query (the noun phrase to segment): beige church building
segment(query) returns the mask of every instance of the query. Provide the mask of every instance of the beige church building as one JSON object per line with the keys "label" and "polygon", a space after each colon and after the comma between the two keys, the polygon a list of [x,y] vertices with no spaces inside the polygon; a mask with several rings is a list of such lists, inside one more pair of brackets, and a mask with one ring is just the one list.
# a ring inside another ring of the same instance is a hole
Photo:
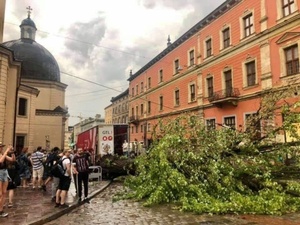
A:
{"label": "beige church building", "polygon": [[[1,60],[1,77],[0,84],[1,88],[0,103],[0,114],[1,119],[0,124],[0,140],[6,144],[12,143],[19,152],[24,147],[28,147],[30,151],[34,150],[37,146],[41,146],[46,149],[51,149],[54,147],[64,148],[65,124],[68,116],[68,112],[65,106],[65,93],[67,85],[60,81],[60,72],[58,64],[52,54],[44,47],[35,41],[35,37],[37,29],[35,23],[30,17],[30,8],[29,6],[28,17],[21,22],[20,29],[21,39],[8,41],[1,44],[0,48],[9,53],[1,57],[6,57],[6,60]],[[3,25],[4,11],[1,4],[2,11],[0,19]],[[3,32],[0,36],[3,37]]]}

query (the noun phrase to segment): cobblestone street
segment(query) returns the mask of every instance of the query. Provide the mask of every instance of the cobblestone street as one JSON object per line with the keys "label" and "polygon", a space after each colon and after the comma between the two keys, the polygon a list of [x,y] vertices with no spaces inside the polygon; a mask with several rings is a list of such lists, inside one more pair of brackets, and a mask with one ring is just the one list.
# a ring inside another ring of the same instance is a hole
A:
{"label": "cobblestone street", "polygon": [[147,208],[142,206],[141,203],[129,201],[130,200],[112,202],[112,196],[122,189],[122,183],[118,182],[113,182],[111,185],[97,196],[91,200],[90,204],[85,204],[80,206],[68,214],[66,214],[52,222],[47,223],[47,225],[66,225],[70,224],[89,225],[99,224],[104,225],[175,225],[173,224],[180,225],[300,225],[300,215],[298,214],[287,215],[282,217],[260,216],[235,216],[231,215],[223,216],[196,215],[189,213],[182,213],[176,210],[172,210],[170,206],[162,206]]}

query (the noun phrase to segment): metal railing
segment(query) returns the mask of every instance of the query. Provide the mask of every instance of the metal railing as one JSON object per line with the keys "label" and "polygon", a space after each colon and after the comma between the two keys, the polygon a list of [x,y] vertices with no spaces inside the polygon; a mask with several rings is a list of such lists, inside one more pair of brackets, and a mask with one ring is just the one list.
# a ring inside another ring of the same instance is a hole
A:
{"label": "metal railing", "polygon": [[208,97],[208,99],[210,102],[222,100],[224,99],[224,100],[228,98],[237,98],[240,94],[239,89],[237,88],[228,88],[230,89],[225,89],[215,92],[214,91],[212,95]]}

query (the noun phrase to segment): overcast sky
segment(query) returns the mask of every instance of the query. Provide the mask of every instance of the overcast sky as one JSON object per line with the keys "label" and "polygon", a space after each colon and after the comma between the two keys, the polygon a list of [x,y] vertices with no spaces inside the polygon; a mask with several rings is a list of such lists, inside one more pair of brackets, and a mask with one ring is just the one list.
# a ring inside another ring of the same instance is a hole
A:
{"label": "overcast sky", "polygon": [[74,125],[80,121],[78,115],[84,118],[93,117],[98,114],[104,117],[104,108],[110,105],[111,98],[118,95],[128,88],[128,80],[130,69],[134,73],[142,67],[167,47],[168,34],[173,42],[194,25],[226,0],[87,0],[83,1],[75,0],[7,0],[6,5],[4,32],[4,41],[20,39],[20,22],[28,16],[26,8],[30,5],[32,9],[31,18],[35,23],[37,28],[36,41],[50,51],[58,62],[61,73],[61,82],[68,85],[66,92],[66,105],[69,111],[70,117],[69,125]]}

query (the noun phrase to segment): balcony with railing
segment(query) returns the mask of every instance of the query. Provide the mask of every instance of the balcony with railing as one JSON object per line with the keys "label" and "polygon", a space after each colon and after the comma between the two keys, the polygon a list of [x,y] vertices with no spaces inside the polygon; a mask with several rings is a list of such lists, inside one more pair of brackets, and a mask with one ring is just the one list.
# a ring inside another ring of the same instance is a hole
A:
{"label": "balcony with railing", "polygon": [[225,89],[215,92],[213,92],[211,96],[208,97],[208,101],[211,103],[216,105],[220,107],[224,104],[228,103],[233,105],[236,106],[237,106],[239,95],[240,97],[240,93],[238,88],[228,88],[230,89]]}
{"label": "balcony with railing", "polygon": [[139,116],[135,115],[133,115],[129,117],[129,123],[132,123],[136,125],[139,123]]}

